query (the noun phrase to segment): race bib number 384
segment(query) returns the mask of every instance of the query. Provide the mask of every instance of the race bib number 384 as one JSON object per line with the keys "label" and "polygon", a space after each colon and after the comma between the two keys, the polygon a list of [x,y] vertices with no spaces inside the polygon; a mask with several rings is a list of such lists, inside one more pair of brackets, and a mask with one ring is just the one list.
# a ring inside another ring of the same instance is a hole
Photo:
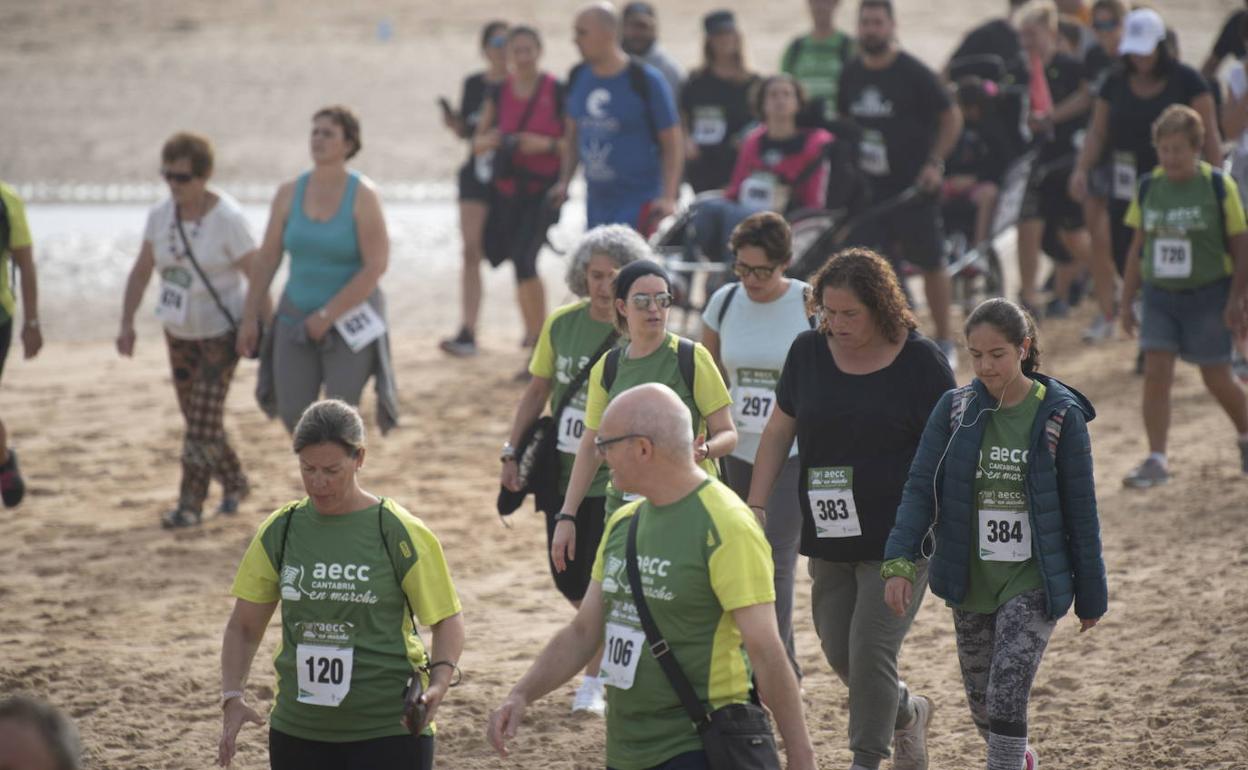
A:
{"label": "race bib number 384", "polygon": [[809,468],[807,493],[817,538],[841,538],[859,536],[862,532],[853,492],[852,478],[853,472],[852,467]]}

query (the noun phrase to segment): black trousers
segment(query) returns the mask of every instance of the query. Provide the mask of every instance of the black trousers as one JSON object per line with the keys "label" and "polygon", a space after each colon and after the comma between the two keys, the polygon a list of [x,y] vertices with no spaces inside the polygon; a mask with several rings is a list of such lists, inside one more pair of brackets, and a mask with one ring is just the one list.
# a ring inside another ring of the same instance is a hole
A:
{"label": "black trousers", "polygon": [[310,740],[294,737],[271,728],[269,735],[270,765],[272,770],[432,770],[434,762],[435,740],[433,736],[398,735],[353,742],[329,742]]}

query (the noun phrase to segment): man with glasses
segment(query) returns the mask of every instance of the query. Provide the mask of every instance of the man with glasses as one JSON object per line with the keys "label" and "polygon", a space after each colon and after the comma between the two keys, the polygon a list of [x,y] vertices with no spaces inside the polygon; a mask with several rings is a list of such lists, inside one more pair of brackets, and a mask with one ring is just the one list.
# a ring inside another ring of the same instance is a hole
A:
{"label": "man with glasses", "polygon": [[625,224],[648,236],[662,219],[674,213],[684,168],[682,132],[671,87],[657,69],[627,56],[618,39],[620,23],[613,6],[604,0],[583,7],[575,19],[575,40],[583,60],[568,77],[564,148],[559,180],[549,193],[554,203],[566,201],[568,186],[578,166],[583,164],[587,188],[587,228],[608,224]]}
{"label": "man with glasses", "polygon": [[756,518],[732,491],[709,476],[695,463],[690,411],[669,387],[652,383],[629,389],[615,399],[603,415],[594,450],[609,463],[619,485],[646,498],[622,508],[610,519],[594,564],[590,588],[575,619],[556,634],[501,706],[491,714],[488,733],[492,745],[506,756],[506,742],[517,734],[527,706],[567,681],[605,642],[608,692],[606,765],[623,770],[708,767],[700,736],[647,643],[634,602],[626,555],[630,528],[635,529],[637,564],[649,609],[673,656],[707,711],[752,699],[750,672],[784,739],[789,769],[802,770],[816,766],[795,678],[776,629],[770,552]]}

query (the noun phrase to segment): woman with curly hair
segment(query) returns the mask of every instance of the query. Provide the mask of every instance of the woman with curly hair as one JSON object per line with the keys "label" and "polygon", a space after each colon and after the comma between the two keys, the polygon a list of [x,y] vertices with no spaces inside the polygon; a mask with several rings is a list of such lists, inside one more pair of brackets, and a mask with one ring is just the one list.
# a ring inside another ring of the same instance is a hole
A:
{"label": "woman with curly hair", "polygon": [[747,503],[764,507],[796,437],[800,464],[798,494],[803,516],[800,552],[809,557],[813,622],[827,660],[849,690],[849,742],[855,770],[876,769],[895,743],[893,768],[926,768],[926,730],[934,708],[929,698],[911,694],[897,676],[897,658],[902,641],[919,606],[926,583],[926,562],[916,563],[913,597],[903,616],[895,617],[884,603],[884,581],[880,575],[885,543],[893,526],[903,486],[931,410],[945,392],[956,386],[952,371],[936,343],[916,333],[916,323],[889,262],[868,249],[853,248],[834,255],[812,278],[807,310],[817,317],[817,328],[798,334],[789,351],[776,388],[776,405],[760,439]]}

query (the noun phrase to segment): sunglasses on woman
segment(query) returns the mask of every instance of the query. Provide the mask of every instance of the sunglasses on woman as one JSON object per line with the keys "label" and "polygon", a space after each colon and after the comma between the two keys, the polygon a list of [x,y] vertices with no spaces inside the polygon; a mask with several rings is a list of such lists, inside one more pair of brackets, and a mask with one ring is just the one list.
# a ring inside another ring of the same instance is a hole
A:
{"label": "sunglasses on woman", "polygon": [[751,266],[736,260],[733,265],[732,270],[738,277],[743,279],[751,275],[760,280],[766,280],[771,278],[778,266]]}
{"label": "sunglasses on woman", "polygon": [[666,309],[672,305],[674,298],[672,294],[665,292],[661,292],[652,295],[641,293],[633,295],[630,300],[634,307],[640,310],[649,310],[656,303],[659,308]]}
{"label": "sunglasses on woman", "polygon": [[195,178],[194,174],[186,172],[177,172],[166,170],[162,170],[161,175],[167,182],[172,183],[185,184],[190,182]]}

